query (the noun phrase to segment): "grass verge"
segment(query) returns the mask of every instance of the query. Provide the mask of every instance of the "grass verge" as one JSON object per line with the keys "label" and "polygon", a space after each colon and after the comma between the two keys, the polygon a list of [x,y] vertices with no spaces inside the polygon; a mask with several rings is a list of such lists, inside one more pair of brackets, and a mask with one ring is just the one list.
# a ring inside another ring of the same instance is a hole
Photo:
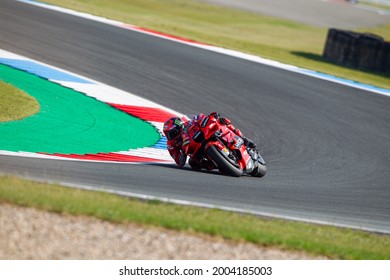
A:
{"label": "grass verge", "polygon": [[361,4],[375,8],[381,9],[384,10],[390,10],[390,4],[381,4],[378,2],[377,4],[375,1],[371,1],[359,0],[358,3]]}
{"label": "grass verge", "polygon": [[19,120],[35,114],[40,110],[40,106],[37,100],[23,91],[15,87],[0,80],[0,122],[6,122],[10,121]]}
{"label": "grass verge", "polygon": [[187,232],[198,232],[233,240],[245,241],[264,246],[271,246],[289,250],[296,250],[305,251],[314,255],[321,255],[336,259],[390,259],[390,236],[328,226],[321,226],[275,219],[268,219],[250,215],[246,215],[212,209],[206,209],[195,207],[187,207],[155,201],[141,201],[101,192],[93,192],[24,180],[11,176],[0,176],[0,203],[12,203],[17,205],[37,208],[60,213],[67,213],[75,215],[86,215],[95,217],[115,223],[139,223]]}
{"label": "grass verge", "polygon": [[[236,10],[189,0],[60,0],[45,0],[45,2],[72,9],[136,25],[218,46],[241,51],[293,65],[322,72],[376,86],[390,89],[390,74],[385,74],[356,70],[329,63],[321,57],[327,34],[327,29],[305,25],[290,21],[243,11]],[[373,33],[390,40],[390,24],[373,28],[361,29],[356,31]]]}

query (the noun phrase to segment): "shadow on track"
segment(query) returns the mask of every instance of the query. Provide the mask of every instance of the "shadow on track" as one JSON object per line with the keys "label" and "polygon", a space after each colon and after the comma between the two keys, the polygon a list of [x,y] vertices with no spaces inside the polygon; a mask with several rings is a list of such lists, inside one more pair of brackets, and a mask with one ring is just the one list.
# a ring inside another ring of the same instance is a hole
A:
{"label": "shadow on track", "polygon": [[[169,164],[153,163],[149,163],[148,165],[166,168],[171,169],[175,169],[179,171],[189,172],[193,173],[197,173],[215,175],[222,176],[226,178],[236,178],[222,173],[217,169],[211,170],[199,169],[201,170],[195,170],[190,167],[186,166],[180,168],[174,164]],[[247,174],[243,174],[241,177],[237,177],[239,178],[244,177],[249,178],[253,178],[260,179]]]}

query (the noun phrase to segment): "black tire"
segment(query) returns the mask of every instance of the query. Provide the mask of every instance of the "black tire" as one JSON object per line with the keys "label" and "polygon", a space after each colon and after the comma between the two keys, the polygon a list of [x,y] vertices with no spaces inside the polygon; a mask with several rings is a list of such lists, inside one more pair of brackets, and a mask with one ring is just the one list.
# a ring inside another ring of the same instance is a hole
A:
{"label": "black tire", "polygon": [[252,176],[257,177],[261,177],[265,176],[266,172],[267,172],[267,168],[266,165],[263,165],[258,162],[256,164],[257,166],[251,174]]}
{"label": "black tire", "polygon": [[190,159],[188,163],[189,163],[190,167],[194,170],[198,171],[201,170],[202,167],[200,163],[199,163],[194,160],[192,160]]}
{"label": "black tire", "polygon": [[223,173],[234,177],[238,177],[242,176],[243,172],[241,168],[240,168],[237,163],[237,166],[233,164],[231,159],[227,158],[221,151],[214,146],[209,147],[206,152],[211,159],[217,164],[219,170]]}

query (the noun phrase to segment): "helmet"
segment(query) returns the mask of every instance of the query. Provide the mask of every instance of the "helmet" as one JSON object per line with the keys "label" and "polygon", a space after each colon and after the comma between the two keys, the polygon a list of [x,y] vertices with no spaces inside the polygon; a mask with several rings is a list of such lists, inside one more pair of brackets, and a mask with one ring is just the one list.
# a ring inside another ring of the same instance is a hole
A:
{"label": "helmet", "polygon": [[172,117],[164,123],[163,131],[165,135],[168,140],[176,139],[180,134],[184,126],[184,123],[181,118],[177,117]]}

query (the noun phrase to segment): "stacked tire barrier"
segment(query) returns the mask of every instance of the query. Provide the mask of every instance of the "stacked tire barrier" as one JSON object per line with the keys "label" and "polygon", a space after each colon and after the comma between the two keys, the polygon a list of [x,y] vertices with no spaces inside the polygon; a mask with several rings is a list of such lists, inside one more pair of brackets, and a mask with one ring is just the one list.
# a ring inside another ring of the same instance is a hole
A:
{"label": "stacked tire barrier", "polygon": [[372,34],[333,29],[329,29],[326,44],[324,50],[323,57],[327,60],[343,66],[351,67],[364,70],[383,72],[390,73],[390,42],[385,42],[382,37]]}

